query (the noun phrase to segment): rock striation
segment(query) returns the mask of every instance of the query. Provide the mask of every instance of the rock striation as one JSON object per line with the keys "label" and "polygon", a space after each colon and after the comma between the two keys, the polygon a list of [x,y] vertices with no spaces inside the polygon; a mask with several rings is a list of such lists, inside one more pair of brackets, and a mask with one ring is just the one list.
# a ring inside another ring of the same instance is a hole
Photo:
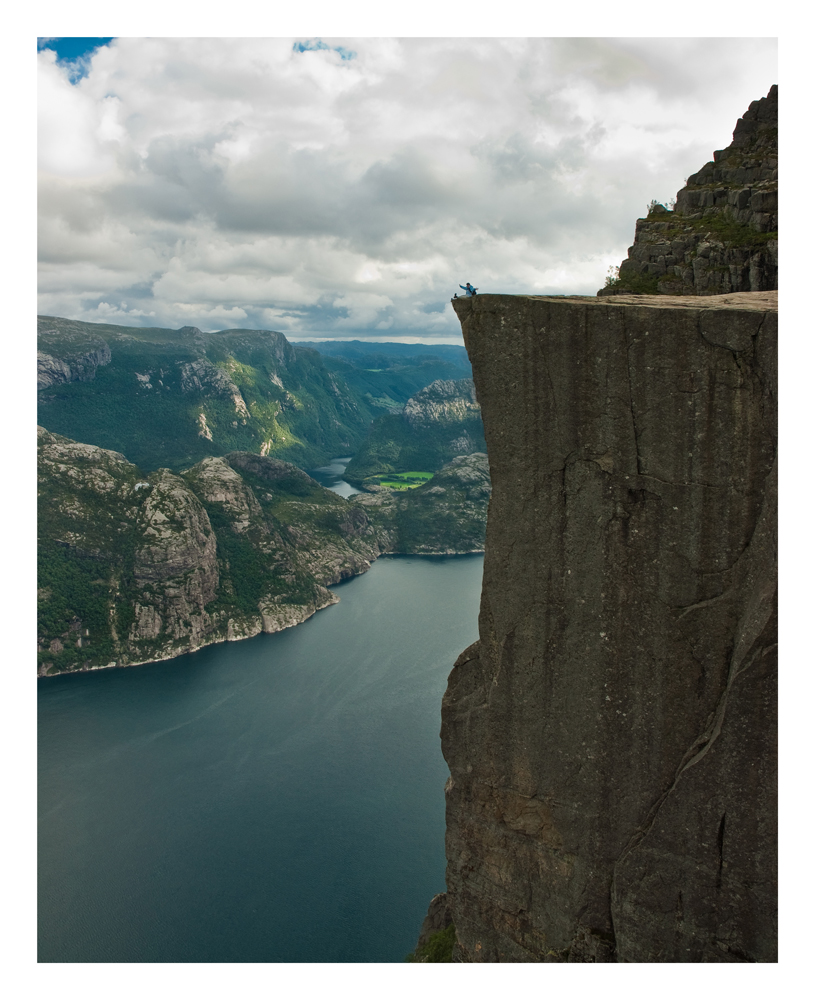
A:
{"label": "rock striation", "polygon": [[455,425],[479,414],[479,407],[472,378],[460,380],[437,380],[424,388],[406,402],[403,412],[403,417],[413,428],[425,428],[431,425]]}
{"label": "rock striation", "polygon": [[628,296],[601,298],[486,295],[454,302],[471,360],[485,428],[492,480],[478,642],[462,653],[452,670],[442,708],[442,749],[447,762],[447,897],[459,961],[732,962],[777,960],[776,715],[777,592],[776,427],[777,292],[706,297]]}
{"label": "rock striation", "polygon": [[[180,387],[182,393],[196,392],[205,395],[219,396],[231,402],[237,415],[246,423],[250,415],[239,389],[224,371],[214,365],[204,357],[194,362],[180,364]],[[278,376],[276,384],[283,385]]]}
{"label": "rock striation", "polygon": [[59,358],[43,351],[37,351],[37,390],[44,389],[63,383],[81,381],[91,381],[95,376],[97,367],[109,364],[111,360],[110,349],[106,343],[101,342],[80,353],[71,353]]}
{"label": "rock striation", "polygon": [[753,102],[736,125],[730,146],[714,152],[712,160],[687,179],[686,185],[677,194],[673,212],[653,202],[648,217],[637,220],[634,244],[629,249],[627,259],[620,264],[618,276],[597,293],[601,296],[631,293],[655,293],[675,295],[712,295],[743,291],[777,290],[778,246],[778,89],[773,85],[766,97]]}

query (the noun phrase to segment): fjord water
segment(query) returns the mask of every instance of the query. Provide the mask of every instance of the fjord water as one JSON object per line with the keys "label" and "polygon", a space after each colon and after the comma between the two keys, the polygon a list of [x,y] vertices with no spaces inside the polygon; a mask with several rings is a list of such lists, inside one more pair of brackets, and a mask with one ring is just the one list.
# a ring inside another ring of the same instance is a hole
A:
{"label": "fjord water", "polygon": [[439,746],[440,702],[455,657],[476,638],[483,556],[381,558],[366,574],[334,588],[342,601],[283,633],[213,646],[166,662],[39,680],[39,960],[46,962],[400,962],[413,947],[428,903],[444,886],[444,786],[448,773]]}
{"label": "fjord water", "polygon": [[348,464],[351,460],[351,456],[335,458],[326,466],[310,471],[309,475],[322,485],[337,493],[342,497],[347,498],[360,492],[341,478]]}

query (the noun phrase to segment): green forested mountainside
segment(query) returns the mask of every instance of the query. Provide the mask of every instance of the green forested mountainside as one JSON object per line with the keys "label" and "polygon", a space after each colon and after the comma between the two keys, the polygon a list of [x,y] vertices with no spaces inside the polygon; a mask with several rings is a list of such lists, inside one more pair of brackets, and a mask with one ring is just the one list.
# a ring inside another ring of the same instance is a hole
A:
{"label": "green forested mountainside", "polygon": [[395,411],[417,392],[436,380],[458,380],[471,377],[471,368],[464,346],[388,343],[370,343],[362,341],[332,341],[328,342],[300,342],[299,347],[312,347],[322,355],[327,367],[343,377],[346,383],[365,395],[371,403]]}
{"label": "green forested mountainside", "polygon": [[356,340],[337,340],[333,341],[299,341],[297,346],[310,346],[324,355],[343,359],[359,365],[364,364],[371,355],[376,355],[394,364],[410,365],[425,360],[437,360],[463,369],[463,374],[459,377],[471,377],[472,373],[468,356],[464,345],[423,343],[411,344],[396,342],[383,342]]}
{"label": "green forested mountainside", "polygon": [[[382,353],[356,364],[292,346],[281,333],[233,330],[208,335],[191,326],[178,330],[130,328],[40,316],[38,347],[39,427],[38,664],[42,674],[167,658],[209,643],[287,628],[337,599],[325,587],[362,571],[381,553],[439,553],[482,549],[489,483],[485,457],[451,467],[420,488],[398,495],[385,491],[346,500],[316,483],[301,469],[365,447],[373,415],[397,409],[396,426],[406,433],[375,431],[367,455],[398,445],[404,468],[436,473],[450,458],[485,447],[472,380],[439,380],[423,386],[430,373],[459,369],[444,360]],[[400,471],[398,462],[379,471]]]}
{"label": "green forested mountainside", "polygon": [[392,552],[425,555],[481,551],[484,547],[488,503],[491,492],[489,468],[486,453],[456,457],[433,476],[432,480],[415,489],[399,492],[382,489],[357,495],[352,500],[365,510],[371,519],[390,532]]}
{"label": "green forested mountainside", "polygon": [[[343,378],[346,383],[365,396],[368,402],[379,407],[378,414],[385,408],[396,411],[414,394],[434,381],[443,380],[458,380],[468,376],[466,369],[434,358],[419,360],[412,364],[389,363],[389,358],[370,354],[364,362],[350,363],[343,359],[325,356],[323,360],[327,368]],[[361,367],[368,363],[372,368]]]}
{"label": "green forested mountainside", "polygon": [[365,487],[376,477],[392,472],[423,471],[435,472],[456,456],[486,451],[482,422],[472,379],[443,380],[432,383],[410,398],[401,412],[381,416],[374,421],[364,442],[345,470],[345,478],[356,486]]}
{"label": "green forested mountainside", "polygon": [[164,468],[145,474],[117,453],[72,441],[39,428],[39,662],[43,672],[164,658],[213,641],[271,631],[297,623],[334,599],[324,586],[365,570],[382,547],[370,520],[361,512],[354,520],[345,501],[287,462],[245,453],[206,458],[179,476]]}
{"label": "green forested mountainside", "polygon": [[364,438],[368,424],[382,409],[344,382],[342,375],[328,370],[317,352],[295,349],[281,334],[270,331],[229,330],[208,335],[192,327],[173,330],[91,324],[51,317],[38,317],[39,423],[53,432],[122,453],[145,470],[166,467],[177,471],[205,458],[238,449],[276,456],[304,467],[316,467],[335,455],[354,451]]}
{"label": "green forested mountainside", "polygon": [[38,671],[48,673],[162,659],[217,641],[240,638],[293,625],[337,599],[325,587],[365,570],[378,555],[389,552],[436,553],[482,549],[489,483],[484,456],[472,456],[418,489],[402,494],[365,495],[347,500],[318,484],[295,465],[245,451],[207,457],[179,475],[165,468],[146,473],[117,453],[38,429],[39,485]]}
{"label": "green forested mountainside", "polygon": [[145,470],[165,467],[178,471],[204,458],[239,449],[277,457],[311,469],[339,454],[354,452],[361,444],[373,418],[385,412],[400,409],[411,395],[439,377],[461,377],[460,356],[455,364],[434,354],[390,355],[385,344],[377,354],[357,350],[348,361],[290,344],[282,334],[272,331],[228,330],[208,335],[191,326],[177,330],[94,324],[41,315],[38,319],[38,422],[55,433],[122,453]]}

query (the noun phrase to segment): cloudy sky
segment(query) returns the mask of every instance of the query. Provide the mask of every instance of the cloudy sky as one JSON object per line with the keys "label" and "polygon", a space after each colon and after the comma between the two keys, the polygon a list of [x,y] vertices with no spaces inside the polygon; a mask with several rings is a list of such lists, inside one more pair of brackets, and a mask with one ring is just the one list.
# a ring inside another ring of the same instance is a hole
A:
{"label": "cloudy sky", "polygon": [[458,341],[460,332],[448,300],[467,279],[484,291],[594,294],[633,240],[634,224],[652,198],[667,200],[730,138],[737,118],[778,79],[776,39],[358,38],[305,36],[282,38],[98,38],[99,48],[42,38],[39,44],[39,313],[131,325],[272,328],[296,338],[349,337]]}

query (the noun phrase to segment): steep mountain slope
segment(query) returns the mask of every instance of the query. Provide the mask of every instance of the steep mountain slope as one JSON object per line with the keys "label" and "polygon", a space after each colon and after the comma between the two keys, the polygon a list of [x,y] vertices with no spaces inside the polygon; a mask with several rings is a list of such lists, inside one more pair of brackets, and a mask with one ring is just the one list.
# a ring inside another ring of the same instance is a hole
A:
{"label": "steep mountain slope", "polygon": [[354,485],[365,486],[368,479],[387,473],[405,471],[437,471],[454,457],[485,451],[482,423],[474,385],[470,378],[453,381],[443,380],[434,382],[409,399],[401,413],[379,417],[372,425],[366,440],[345,470],[345,478]]}
{"label": "steep mountain slope", "polygon": [[204,458],[239,449],[277,457],[312,468],[334,456],[357,449],[374,415],[383,411],[343,381],[342,376],[327,369],[319,353],[294,348],[282,334],[269,331],[230,330],[208,335],[193,327],[171,330],[90,324],[51,317],[38,317],[39,422],[53,432],[122,453],[146,470],[164,466],[178,471]]}
{"label": "steep mountain slope", "polygon": [[179,476],[164,468],[145,475],[120,454],[69,440],[39,428],[39,659],[43,672],[161,659],[216,641],[273,631],[297,623],[335,599],[324,587],[367,569],[383,547],[367,516],[293,466],[271,458],[243,453],[207,458]]}
{"label": "steep mountain slope", "polygon": [[686,186],[678,192],[673,212],[655,203],[646,219],[637,219],[635,241],[619,268],[619,276],[598,292],[599,296],[626,293],[646,293],[708,295],[743,291],[760,291],[778,289],[778,86],[773,86],[766,97],[754,102],[736,124],[731,145],[714,153],[714,159],[687,180]]}
{"label": "steep mountain slope", "polygon": [[472,371],[464,348],[453,345],[438,345],[336,341],[328,342],[300,343],[300,347],[311,346],[323,356],[327,368],[342,376],[347,384],[366,396],[369,403],[397,412],[410,397],[433,382],[438,380],[453,381],[471,377]]}
{"label": "steep mountain slope", "polygon": [[165,468],[145,474],[119,453],[76,442],[38,428],[39,490],[38,670],[43,674],[164,659],[209,643],[275,631],[302,622],[315,611],[338,600],[326,587],[366,570],[378,555],[388,552],[442,553],[482,549],[489,487],[484,455],[459,460],[437,477],[438,482],[390,500],[391,494],[345,499],[324,488],[291,463],[242,451],[205,459],[178,475]]}
{"label": "steep mountain slope", "polygon": [[488,505],[491,489],[487,456],[483,452],[455,458],[438,472],[425,485],[403,492],[396,492],[385,489],[359,494],[352,498],[353,503],[366,511],[372,520],[388,532],[390,552],[409,554],[457,554],[483,551]]}

